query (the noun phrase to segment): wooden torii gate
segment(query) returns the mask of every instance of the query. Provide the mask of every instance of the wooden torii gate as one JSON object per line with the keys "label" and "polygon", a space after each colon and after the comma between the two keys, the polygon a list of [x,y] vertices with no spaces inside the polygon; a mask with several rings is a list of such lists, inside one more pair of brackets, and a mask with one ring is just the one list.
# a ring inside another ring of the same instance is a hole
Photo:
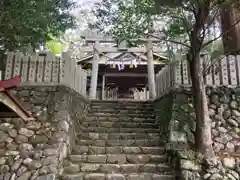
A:
{"label": "wooden torii gate", "polygon": [[157,52],[162,52],[163,51],[159,48],[154,48],[152,43],[156,43],[161,41],[160,40],[156,38],[151,38],[150,36],[147,38],[141,38],[137,40],[139,40],[146,43],[146,47],[141,48],[139,47],[130,47],[132,48],[127,47],[126,43],[122,42],[118,47],[108,47],[108,48],[100,46],[100,43],[116,43],[116,39],[110,36],[106,36],[102,34],[87,31],[80,36],[85,39],[86,43],[94,43],[94,47],[82,47],[81,50],[83,52],[94,52],[94,55],[92,63],[92,73],[90,89],[89,98],[92,99],[96,99],[97,86],[98,74],[98,69],[99,57],[100,53],[107,53],[122,52],[143,53],[147,53],[148,73],[148,81],[149,95],[150,99],[155,99],[156,95],[155,80],[155,76],[153,60],[153,52],[159,53]]}

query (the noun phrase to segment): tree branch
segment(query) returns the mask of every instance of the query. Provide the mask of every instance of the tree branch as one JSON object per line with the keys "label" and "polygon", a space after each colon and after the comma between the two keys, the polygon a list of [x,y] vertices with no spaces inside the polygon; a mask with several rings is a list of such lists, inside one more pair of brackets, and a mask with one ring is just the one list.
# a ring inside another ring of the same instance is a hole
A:
{"label": "tree branch", "polygon": [[152,37],[153,37],[157,39],[162,40],[167,42],[171,42],[172,43],[181,45],[188,48],[191,48],[191,46],[189,46],[189,45],[179,41],[168,39],[164,37],[160,37],[152,34],[147,33],[149,34],[144,34]]}

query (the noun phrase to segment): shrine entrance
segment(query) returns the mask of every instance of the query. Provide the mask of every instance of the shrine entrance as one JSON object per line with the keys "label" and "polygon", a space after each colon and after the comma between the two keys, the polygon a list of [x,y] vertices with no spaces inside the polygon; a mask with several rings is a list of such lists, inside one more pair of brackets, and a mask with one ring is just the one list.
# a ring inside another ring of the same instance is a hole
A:
{"label": "shrine entrance", "polygon": [[105,82],[106,84],[103,96],[103,99],[108,99],[106,100],[113,99],[117,99],[121,100],[125,99],[130,100],[128,99],[137,100],[145,100],[149,99],[149,92],[147,86],[147,76],[128,76],[120,75],[113,76],[116,74],[111,74],[113,75],[107,76],[105,74]]}
{"label": "shrine entrance", "polygon": [[[158,46],[154,47],[153,43],[160,43],[159,39],[149,37],[139,39],[144,43],[146,43],[145,47],[132,47],[125,41],[118,43],[115,38],[100,34],[96,34],[92,32],[88,33],[82,36],[88,46],[80,48],[85,56],[81,57],[77,64],[83,68],[91,71],[87,87],[90,99],[112,100],[121,99],[146,100],[155,99],[156,95],[155,78],[156,73],[160,71],[163,66],[164,68],[167,58],[162,56],[161,55],[162,49]],[[105,46],[106,43],[116,43],[112,46]]]}
{"label": "shrine entrance", "polygon": [[[97,87],[96,99],[101,100],[145,100],[143,101],[149,100],[148,75],[148,66],[147,59],[146,55],[139,56],[138,54],[134,53],[123,52],[121,53],[107,53],[99,55]],[[159,72],[165,64],[161,61],[165,58],[157,54],[153,54],[153,58],[154,72]],[[85,69],[92,69],[92,62],[94,58],[94,55],[82,59],[77,63]],[[90,91],[91,85],[90,81],[91,77],[89,77],[88,85],[87,86],[88,92]]]}

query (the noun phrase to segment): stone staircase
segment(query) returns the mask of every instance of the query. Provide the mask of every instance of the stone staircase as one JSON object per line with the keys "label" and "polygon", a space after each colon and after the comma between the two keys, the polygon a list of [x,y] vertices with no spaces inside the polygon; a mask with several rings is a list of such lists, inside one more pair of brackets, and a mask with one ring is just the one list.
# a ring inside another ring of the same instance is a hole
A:
{"label": "stone staircase", "polygon": [[76,145],[73,149],[72,153],[64,163],[64,172],[61,180],[171,180],[175,179],[173,175],[173,171],[167,163],[167,159],[164,148],[164,142],[159,135],[158,131],[158,127],[155,123],[153,107],[151,103],[141,102],[99,101],[92,101],[90,110],[86,121],[82,123],[82,131],[78,134],[78,138],[76,141]]}

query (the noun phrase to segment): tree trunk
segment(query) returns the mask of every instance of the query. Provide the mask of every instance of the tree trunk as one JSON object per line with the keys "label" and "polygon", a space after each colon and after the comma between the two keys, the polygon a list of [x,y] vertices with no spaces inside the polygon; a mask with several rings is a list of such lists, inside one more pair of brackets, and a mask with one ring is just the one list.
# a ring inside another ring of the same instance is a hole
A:
{"label": "tree trunk", "polygon": [[206,90],[202,71],[203,71],[202,63],[200,60],[200,55],[198,52],[197,54],[188,56],[188,61],[190,66],[190,70],[192,83],[192,89],[194,100],[196,119],[195,144],[197,152],[201,152],[205,157],[209,157],[214,155],[213,149],[212,147],[211,126],[211,119],[209,118],[208,107],[208,103],[206,94]]}

